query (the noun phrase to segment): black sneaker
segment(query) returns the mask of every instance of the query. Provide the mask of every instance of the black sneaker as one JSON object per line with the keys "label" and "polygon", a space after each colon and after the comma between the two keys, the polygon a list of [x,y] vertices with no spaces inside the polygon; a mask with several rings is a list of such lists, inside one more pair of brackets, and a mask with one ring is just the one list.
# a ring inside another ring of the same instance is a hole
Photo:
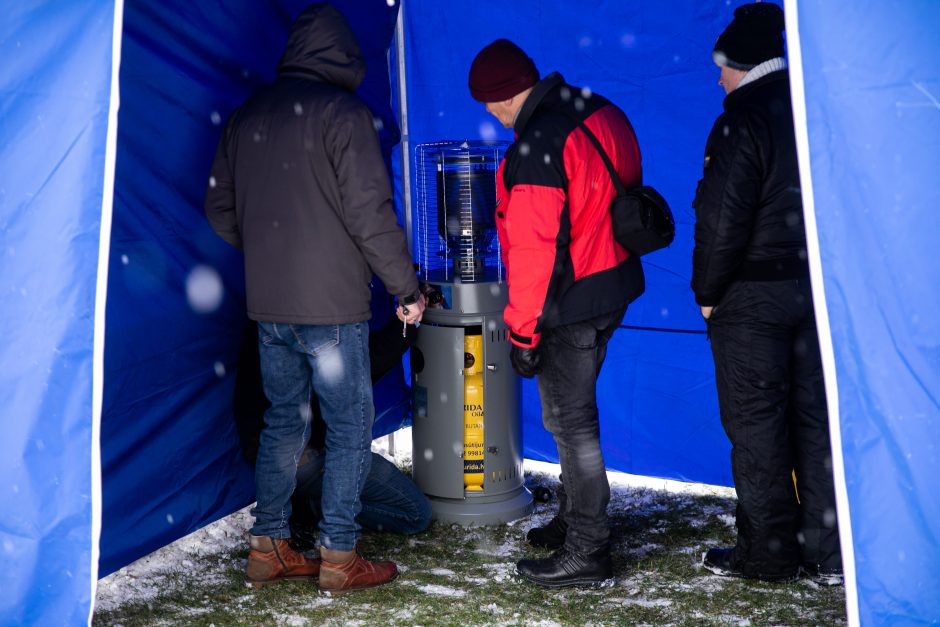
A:
{"label": "black sneaker", "polygon": [[588,553],[577,552],[562,547],[544,559],[522,559],[517,564],[517,573],[535,583],[548,588],[557,588],[573,586],[584,586],[595,587],[612,578],[612,566],[609,549],[605,548]]}
{"label": "black sneaker", "polygon": [[744,573],[735,567],[733,561],[733,548],[715,548],[707,551],[703,556],[703,566],[711,572],[717,575],[727,577],[736,577],[741,578],[745,577]]}
{"label": "black sneaker", "polygon": [[535,547],[542,548],[557,549],[562,547],[565,543],[567,528],[567,524],[556,515],[545,526],[532,528],[527,532],[526,539],[529,544]]}
{"label": "black sneaker", "polygon": [[801,574],[820,586],[829,587],[844,585],[844,575],[841,568],[827,568],[811,564],[803,564],[801,567]]}
{"label": "black sneaker", "polygon": [[707,551],[703,556],[703,566],[711,572],[719,576],[754,579],[771,582],[778,582],[797,581],[799,570],[791,574],[761,574],[753,575],[745,573],[735,559],[734,548],[715,548]]}

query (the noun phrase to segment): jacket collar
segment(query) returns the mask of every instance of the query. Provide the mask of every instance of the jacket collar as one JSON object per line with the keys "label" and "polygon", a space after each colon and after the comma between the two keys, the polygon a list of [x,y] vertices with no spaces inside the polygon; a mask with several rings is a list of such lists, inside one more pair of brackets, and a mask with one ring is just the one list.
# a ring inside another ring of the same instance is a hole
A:
{"label": "jacket collar", "polygon": [[735,106],[744,98],[760,87],[781,80],[787,80],[789,76],[787,69],[785,68],[765,75],[736,89],[726,96],[723,101],[724,110],[726,111]]}
{"label": "jacket collar", "polygon": [[565,83],[563,76],[557,72],[553,72],[538,82],[521,107],[514,123],[514,130],[517,135],[521,135],[537,109],[548,94],[554,89]]}

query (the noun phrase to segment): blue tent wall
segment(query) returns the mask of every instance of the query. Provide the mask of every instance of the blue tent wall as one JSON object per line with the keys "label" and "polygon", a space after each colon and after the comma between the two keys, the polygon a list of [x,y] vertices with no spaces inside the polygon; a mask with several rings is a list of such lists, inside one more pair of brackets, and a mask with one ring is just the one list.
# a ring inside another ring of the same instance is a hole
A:
{"label": "blue tent wall", "polygon": [[0,591],[0,625],[82,624],[90,613],[94,553],[93,498],[93,343],[100,236],[103,204],[115,10],[112,3],[84,1],[60,6],[37,2],[7,3],[0,29],[0,174],[0,315],[6,328],[0,350],[0,404],[3,414],[3,436],[0,441]]}
{"label": "blue tent wall", "polygon": [[798,15],[813,196],[838,387],[839,419],[852,535],[859,617],[863,624],[934,624],[940,619],[940,486],[940,264],[936,257],[940,234],[940,38],[940,3],[922,0],[888,5],[876,2],[799,3]]}
{"label": "blue tent wall", "polygon": [[[291,22],[307,3],[295,0],[275,3],[245,1],[220,3],[128,1],[125,8],[115,204],[108,293],[104,407],[101,433],[104,493],[100,572],[102,576],[254,500],[251,470],[242,459],[231,413],[236,361],[245,321],[242,256],[213,233],[201,210],[210,164],[221,130],[231,111],[259,86],[272,80]],[[360,93],[384,122],[382,137],[388,150],[397,140],[397,127],[390,111],[386,56],[398,10],[383,0],[371,0],[368,7],[353,1],[336,4],[347,14],[367,57],[367,78]],[[377,434],[397,428],[407,416],[407,389],[400,371],[382,380],[377,389]],[[392,315],[389,296],[379,292],[374,302],[379,322]]]}
{"label": "blue tent wall", "polygon": [[[411,144],[449,139],[512,139],[512,135],[470,97],[466,84],[470,63],[478,50],[499,36],[514,40],[531,55],[543,75],[558,70],[574,85],[586,87],[615,101],[631,118],[641,143],[645,181],[659,188],[669,201],[677,217],[677,241],[668,249],[643,258],[648,290],[629,310],[623,328],[614,335],[598,386],[604,456],[609,468],[638,474],[730,485],[729,445],[719,422],[711,354],[700,314],[689,287],[694,213],[690,205],[701,170],[705,140],[725,95],[717,84],[718,70],[711,60],[711,48],[733,11],[726,3],[704,3],[688,0],[666,3],[599,2],[512,2],[465,0],[447,2],[445,11],[435,0],[409,0],[404,6],[410,136]],[[526,382],[524,389],[524,444],[526,457],[557,461],[554,443],[542,426],[535,383]]]}
{"label": "blue tent wall", "polygon": [[[936,168],[940,151],[940,56],[933,26],[940,22],[937,3],[921,0],[885,7],[875,3],[808,3],[799,7],[814,199],[836,377],[859,615],[865,624],[930,623],[940,617],[937,456],[940,385],[939,266],[932,254],[940,230]],[[106,495],[102,574],[247,502],[251,490],[227,419],[239,326],[240,260],[200,222],[203,181],[221,123],[239,100],[269,76],[288,24],[302,2],[260,7],[247,2],[197,9],[185,3],[130,2],[127,32],[116,219],[109,300],[106,413],[102,436]],[[0,28],[0,139],[0,283],[7,336],[0,350],[0,393],[6,436],[0,440],[0,469],[7,505],[0,513],[0,624],[83,623],[87,617],[94,551],[92,373],[94,297],[101,223],[114,7],[107,3],[67,3],[13,2]],[[413,141],[486,136],[509,138],[465,93],[466,70],[474,52],[493,38],[509,35],[530,50],[543,71],[555,70],[616,100],[634,120],[643,146],[647,181],[662,187],[680,216],[679,240],[647,263],[650,291],[631,311],[627,325],[673,331],[619,330],[602,381],[602,411],[616,430],[604,432],[612,468],[726,483],[727,447],[717,428],[707,350],[687,289],[692,190],[705,134],[721,103],[707,51],[732,9],[680,0],[664,8],[623,3],[452,3],[456,19],[428,0],[409,0]],[[210,301],[213,269],[224,287],[221,305],[207,314],[193,311],[186,296],[186,277],[200,264],[195,302]],[[395,10],[380,2],[374,10],[361,12],[360,35],[387,33]],[[552,457],[552,447],[532,416],[532,389],[527,390],[528,455]],[[620,400],[624,379],[635,381],[631,399]],[[447,36],[426,39],[435,27]],[[221,468],[200,465],[208,457]]]}

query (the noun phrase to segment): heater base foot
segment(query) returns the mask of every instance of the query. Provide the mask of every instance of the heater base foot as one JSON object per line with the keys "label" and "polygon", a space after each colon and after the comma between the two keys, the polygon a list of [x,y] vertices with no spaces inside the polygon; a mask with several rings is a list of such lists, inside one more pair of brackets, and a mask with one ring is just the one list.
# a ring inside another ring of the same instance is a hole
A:
{"label": "heater base foot", "polygon": [[533,496],[525,487],[521,487],[517,492],[500,495],[496,497],[468,497],[464,499],[448,499],[429,497],[434,519],[446,524],[454,523],[463,526],[484,526],[504,524],[529,515],[533,510]]}

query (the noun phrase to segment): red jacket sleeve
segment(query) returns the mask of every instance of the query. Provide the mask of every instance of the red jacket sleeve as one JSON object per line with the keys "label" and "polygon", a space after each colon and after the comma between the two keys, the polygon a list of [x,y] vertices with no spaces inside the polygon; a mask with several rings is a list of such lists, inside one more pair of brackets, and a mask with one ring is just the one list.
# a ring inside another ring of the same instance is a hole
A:
{"label": "red jacket sleeve", "polygon": [[565,205],[565,192],[562,188],[520,183],[507,190],[504,183],[502,163],[498,175],[496,221],[509,290],[509,302],[504,311],[504,320],[511,330],[510,339],[517,347],[536,347],[541,336],[535,330],[545,302],[556,258],[556,239],[559,232],[561,216]]}

